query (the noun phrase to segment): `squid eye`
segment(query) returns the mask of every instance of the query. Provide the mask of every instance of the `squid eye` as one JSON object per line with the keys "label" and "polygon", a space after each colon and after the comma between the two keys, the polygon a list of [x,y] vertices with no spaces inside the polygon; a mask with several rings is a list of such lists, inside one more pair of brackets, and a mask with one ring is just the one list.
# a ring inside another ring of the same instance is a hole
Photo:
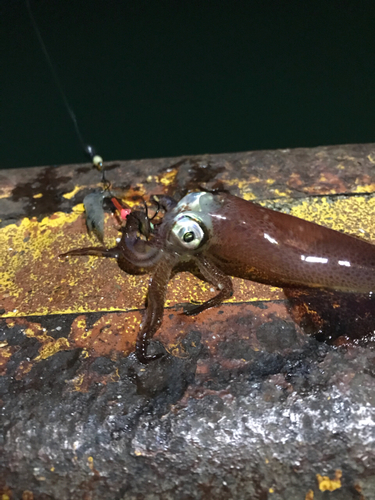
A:
{"label": "squid eye", "polygon": [[183,238],[184,242],[188,243],[192,242],[195,238],[195,236],[193,232],[186,232],[183,236]]}
{"label": "squid eye", "polygon": [[184,215],[177,220],[172,228],[172,233],[181,245],[185,248],[194,250],[198,248],[201,244],[205,238],[205,233],[203,224],[196,220],[188,216]]}

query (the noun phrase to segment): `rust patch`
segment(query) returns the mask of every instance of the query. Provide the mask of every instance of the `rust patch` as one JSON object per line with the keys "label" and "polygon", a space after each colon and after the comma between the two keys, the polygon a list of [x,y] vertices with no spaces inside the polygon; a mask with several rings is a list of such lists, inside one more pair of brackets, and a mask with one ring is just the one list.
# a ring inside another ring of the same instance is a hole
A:
{"label": "rust patch", "polygon": [[57,170],[53,167],[46,167],[38,174],[36,178],[31,181],[17,184],[12,190],[11,194],[12,200],[16,202],[22,199],[23,203],[26,204],[26,209],[31,216],[38,218],[60,210],[61,198],[64,193],[63,185],[72,179],[68,176],[61,176],[57,175]]}
{"label": "rust patch", "polygon": [[85,315],[78,316],[72,323],[71,332],[67,340],[75,346],[83,348],[90,352],[90,355],[97,356],[105,356],[112,357],[119,353],[126,355],[133,351],[141,317],[140,312],[132,312],[128,313],[112,313],[104,315],[97,321],[91,327],[87,326],[87,320]]}
{"label": "rust patch", "polygon": [[317,180],[317,183],[313,186],[305,187],[304,182],[300,173],[292,173],[288,182],[288,185],[295,190],[310,194],[325,194],[346,193],[346,186],[342,179],[338,175],[330,173],[324,173],[322,172]]}
{"label": "rust patch", "polygon": [[[196,317],[182,315],[182,308],[169,308],[165,310],[162,329],[153,337],[162,343],[170,354],[179,357],[186,357],[185,340],[190,332],[199,332],[202,343],[210,354],[209,360],[201,360],[198,365],[198,374],[204,378],[209,371],[212,364],[219,363],[225,370],[238,369],[252,361],[253,353],[262,350],[277,352],[281,349],[288,348],[288,341],[283,335],[283,324],[289,322],[290,318],[285,303],[281,302],[229,304],[213,309],[205,311]],[[115,360],[134,351],[135,342],[142,316],[141,311],[132,311],[119,313],[105,313],[94,321],[89,314],[79,315],[73,319],[68,334],[51,333],[39,323],[31,321],[26,318],[8,318],[6,322],[9,328],[20,327],[26,337],[37,340],[39,344],[34,357],[20,362],[16,372],[16,379],[21,380],[37,363],[61,351],[82,349],[81,360],[88,360],[103,357]],[[76,375],[72,385],[73,390],[86,391],[90,382],[99,380],[84,370]],[[7,363],[19,347],[3,345],[0,350],[2,374],[5,373]],[[280,339],[279,343],[272,341],[272,329],[266,333],[266,341],[261,331],[262,325],[272,325],[277,317],[279,322],[274,329]],[[113,379],[100,378],[101,382],[114,381]],[[293,346],[298,345],[299,340],[295,340]]]}
{"label": "rust patch", "polygon": [[328,342],[337,345],[341,345],[353,342],[365,342],[375,337],[375,319],[374,315],[375,305],[375,294],[354,294],[329,291],[306,289],[284,289],[289,302],[289,308],[292,318],[303,328],[306,333],[313,335],[319,340]]}

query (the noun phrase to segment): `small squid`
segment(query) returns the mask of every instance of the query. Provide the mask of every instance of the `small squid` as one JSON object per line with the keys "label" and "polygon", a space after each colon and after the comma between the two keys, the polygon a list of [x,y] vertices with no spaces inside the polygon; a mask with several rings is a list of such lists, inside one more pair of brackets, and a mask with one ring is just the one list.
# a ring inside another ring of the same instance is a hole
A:
{"label": "small squid", "polygon": [[[166,291],[172,272],[196,269],[202,277],[219,291],[217,295],[190,310],[187,314],[197,314],[211,307],[219,305],[233,294],[232,276],[281,287],[307,287],[348,292],[365,293],[375,292],[375,245],[356,238],[289,215],[271,210],[226,193],[194,192],[187,195],[178,203],[169,200],[161,203],[166,212],[159,226],[151,226],[145,214],[140,211],[133,211],[128,216],[121,240],[117,246],[111,249],[93,247],[71,251],[63,255],[94,255],[116,258],[120,268],[126,272],[135,274],[150,273],[146,313],[137,338],[136,353],[138,360],[145,364],[161,355],[147,354],[148,343],[162,323]],[[138,235],[147,236],[153,236],[148,241]]]}

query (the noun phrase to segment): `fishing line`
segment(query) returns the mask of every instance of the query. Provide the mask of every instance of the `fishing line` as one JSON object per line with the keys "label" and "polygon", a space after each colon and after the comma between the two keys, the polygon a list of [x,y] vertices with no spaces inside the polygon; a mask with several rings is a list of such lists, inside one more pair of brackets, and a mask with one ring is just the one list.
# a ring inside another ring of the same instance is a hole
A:
{"label": "fishing line", "polygon": [[96,152],[93,146],[84,142],[78,123],[76,116],[68,100],[50,56],[43,39],[30,5],[30,0],[26,0],[26,4],[29,16],[35,33],[38,39],[41,48],[53,77],[56,86],[59,91],[66,109],[73,123],[75,131],[81,146],[85,154],[89,156],[94,166],[102,171],[102,180],[103,184],[107,184],[107,181],[105,177],[105,171],[103,165],[103,160]]}

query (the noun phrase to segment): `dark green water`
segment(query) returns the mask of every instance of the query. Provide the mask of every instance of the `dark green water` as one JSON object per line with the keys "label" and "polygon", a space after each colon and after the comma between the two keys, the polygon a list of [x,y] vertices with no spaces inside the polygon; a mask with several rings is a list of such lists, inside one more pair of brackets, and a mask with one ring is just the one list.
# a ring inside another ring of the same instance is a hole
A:
{"label": "dark green water", "polygon": [[[153,157],[375,141],[375,1],[276,1],[102,0],[31,0],[33,11],[68,98],[76,114],[85,140],[94,144],[106,160]],[[85,160],[68,115],[63,105],[31,26],[24,0],[1,0],[0,44],[4,47],[1,65],[1,131],[0,168],[79,162]]]}

